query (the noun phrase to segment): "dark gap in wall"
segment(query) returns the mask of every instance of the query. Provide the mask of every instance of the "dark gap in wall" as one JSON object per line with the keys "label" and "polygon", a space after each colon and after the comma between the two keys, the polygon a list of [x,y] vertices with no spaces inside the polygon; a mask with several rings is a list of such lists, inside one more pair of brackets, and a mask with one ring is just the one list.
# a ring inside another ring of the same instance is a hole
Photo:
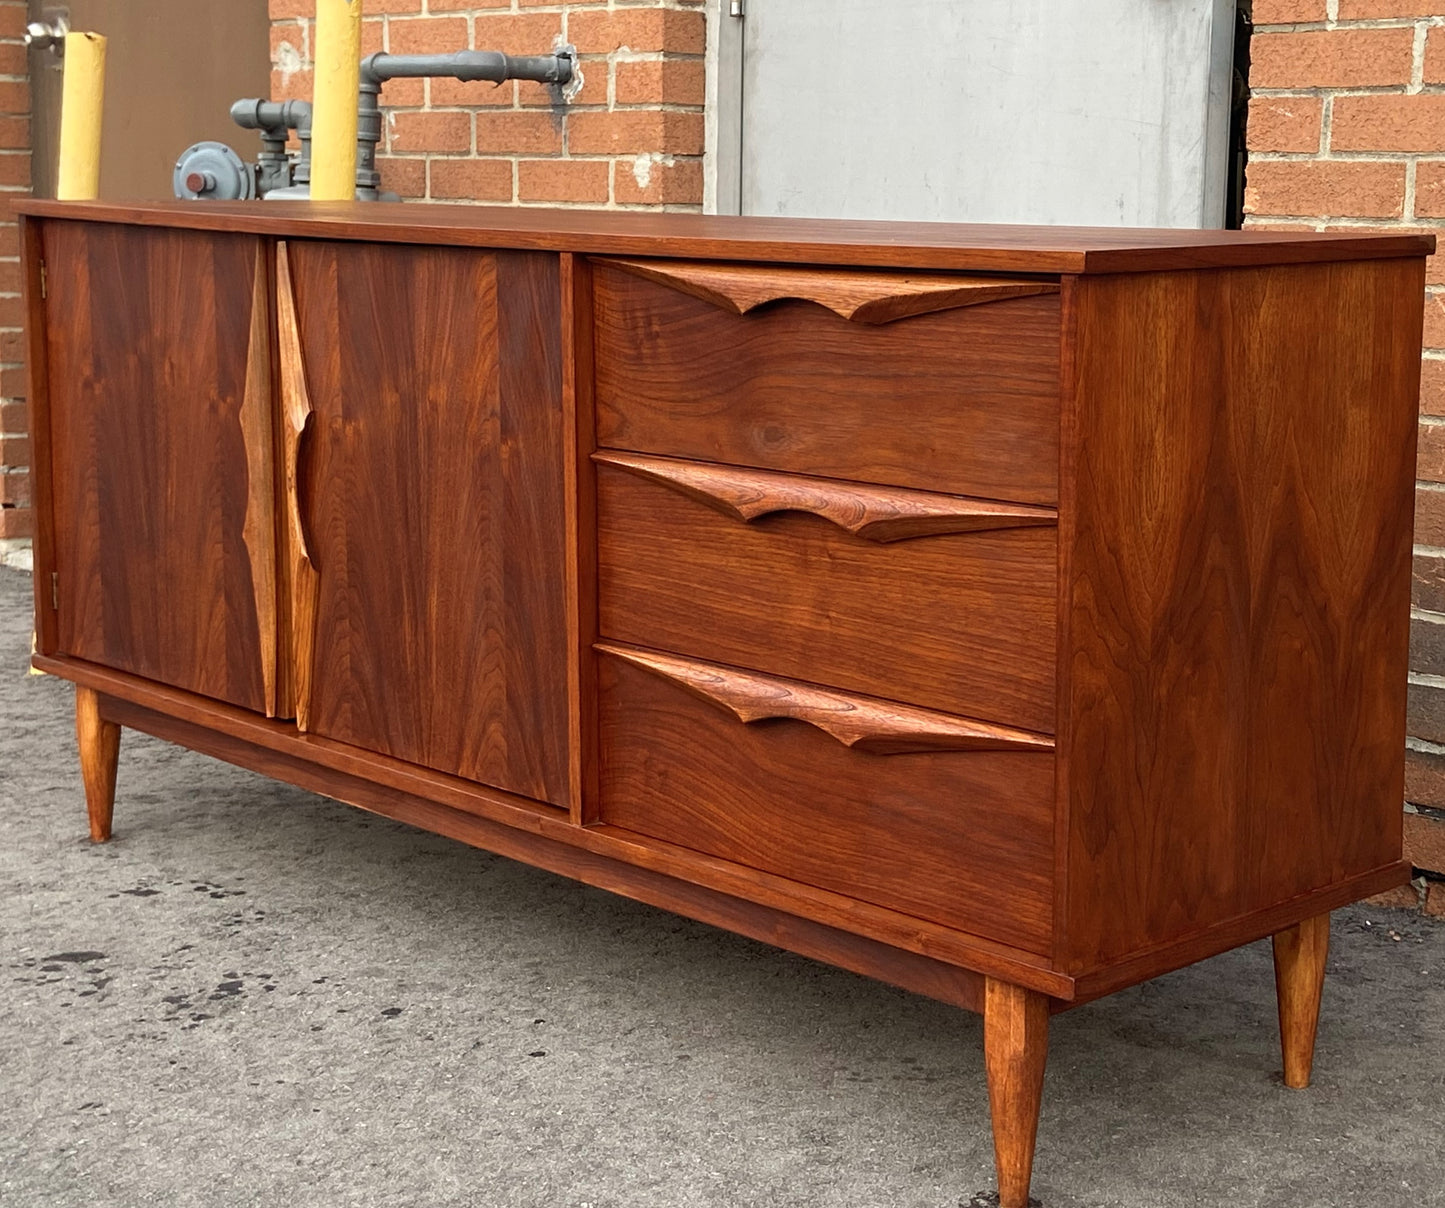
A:
{"label": "dark gap in wall", "polygon": [[1238,0],[1235,11],[1233,66],[1225,227],[1229,229],[1242,229],[1244,217],[1244,195],[1247,160],[1247,128],[1249,93],[1250,41],[1252,33],[1252,0]]}

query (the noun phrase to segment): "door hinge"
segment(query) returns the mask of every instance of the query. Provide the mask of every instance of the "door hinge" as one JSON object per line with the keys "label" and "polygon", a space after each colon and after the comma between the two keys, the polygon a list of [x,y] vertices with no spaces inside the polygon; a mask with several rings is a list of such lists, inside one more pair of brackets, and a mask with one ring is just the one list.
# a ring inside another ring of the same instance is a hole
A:
{"label": "door hinge", "polygon": [[729,15],[734,18],[741,18],[745,16],[745,0],[729,0]]}
{"label": "door hinge", "polygon": [[59,606],[59,577],[58,572],[52,571],[50,575],[51,601],[53,610],[58,612]]}
{"label": "door hinge", "polygon": [[39,279],[40,293],[42,300],[48,299],[48,283],[47,268],[45,262],[41,261],[39,265]]}

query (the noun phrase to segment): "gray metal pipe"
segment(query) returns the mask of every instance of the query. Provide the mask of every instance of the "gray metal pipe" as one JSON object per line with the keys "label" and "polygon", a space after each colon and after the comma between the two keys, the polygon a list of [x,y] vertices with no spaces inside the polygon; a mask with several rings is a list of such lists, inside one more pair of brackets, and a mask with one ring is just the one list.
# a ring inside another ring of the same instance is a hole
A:
{"label": "gray metal pipe", "polygon": [[312,103],[302,100],[276,102],[255,98],[235,101],[230,110],[231,118],[240,128],[257,130],[261,135],[262,149],[257,161],[260,171],[258,185],[260,196],[293,183],[293,177],[286,157],[286,145],[290,130],[296,130],[301,143],[301,154],[295,168],[294,182],[301,185],[309,181],[311,150]]}
{"label": "gray metal pipe", "polygon": [[[379,198],[380,175],[376,168],[376,150],[382,135],[382,117],[379,104],[380,89],[385,80],[403,78],[452,78],[465,82],[524,80],[543,82],[559,90],[575,77],[575,49],[569,46],[549,55],[511,56],[499,52],[465,50],[444,54],[412,55],[372,54],[361,62],[358,104],[357,197],[373,201]],[[278,198],[306,195],[310,179],[312,103],[298,100],[279,102],[245,98],[231,106],[232,119],[240,128],[258,130],[263,147],[259,159],[258,194]],[[286,156],[286,143],[291,129],[296,130],[303,146],[293,172]]]}
{"label": "gray metal pipe", "polygon": [[535,56],[511,56],[495,51],[463,50],[445,54],[399,55],[376,52],[364,59],[360,66],[360,88],[358,106],[357,190],[359,198],[375,200],[379,196],[380,174],[376,167],[376,149],[381,139],[382,121],[378,95],[385,80],[404,78],[452,78],[465,82],[489,81],[499,83],[514,79],[537,81],[560,87],[573,79],[575,51],[570,46],[552,54]]}
{"label": "gray metal pipe", "polygon": [[393,55],[378,51],[361,62],[361,79],[363,86],[400,78],[453,78],[465,82],[490,81],[499,83],[514,79],[527,80],[553,84],[566,84],[574,74],[574,59],[566,52],[533,56],[512,56],[492,51],[461,50],[453,53],[421,55]]}
{"label": "gray metal pipe", "polygon": [[277,102],[256,98],[239,100],[232,105],[230,112],[233,121],[243,129],[269,130],[282,129],[300,129],[303,124],[309,129],[312,109],[311,103],[303,100],[293,100]]}

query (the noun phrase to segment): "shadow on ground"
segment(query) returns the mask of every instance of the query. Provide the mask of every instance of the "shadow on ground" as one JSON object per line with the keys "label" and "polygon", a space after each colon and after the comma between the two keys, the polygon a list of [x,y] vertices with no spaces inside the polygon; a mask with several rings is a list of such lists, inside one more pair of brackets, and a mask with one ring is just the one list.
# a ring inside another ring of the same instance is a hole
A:
{"label": "shadow on ground", "polygon": [[[0,1203],[9,1208],[128,1205],[572,1208],[957,1208],[993,1182],[977,1017],[446,841],[129,732],[123,740],[115,840],[102,848],[88,843],[66,683],[26,676],[30,579],[0,570]],[[1257,944],[1056,1019],[1034,1187],[1044,1208],[1383,1208],[1445,1204],[1445,927],[1406,913],[1355,907],[1338,913],[1313,1089],[1290,1093],[1278,1082],[1271,960]]]}

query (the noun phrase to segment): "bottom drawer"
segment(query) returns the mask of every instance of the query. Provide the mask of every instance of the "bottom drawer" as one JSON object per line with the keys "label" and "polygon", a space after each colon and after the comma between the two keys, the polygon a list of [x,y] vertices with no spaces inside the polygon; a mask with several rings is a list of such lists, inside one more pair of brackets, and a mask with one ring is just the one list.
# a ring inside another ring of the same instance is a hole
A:
{"label": "bottom drawer", "polygon": [[601,726],[600,815],[605,823],[1042,954],[1049,951],[1052,917],[1054,759],[1050,741],[1040,736],[717,665],[627,647],[603,646],[599,662]]}

